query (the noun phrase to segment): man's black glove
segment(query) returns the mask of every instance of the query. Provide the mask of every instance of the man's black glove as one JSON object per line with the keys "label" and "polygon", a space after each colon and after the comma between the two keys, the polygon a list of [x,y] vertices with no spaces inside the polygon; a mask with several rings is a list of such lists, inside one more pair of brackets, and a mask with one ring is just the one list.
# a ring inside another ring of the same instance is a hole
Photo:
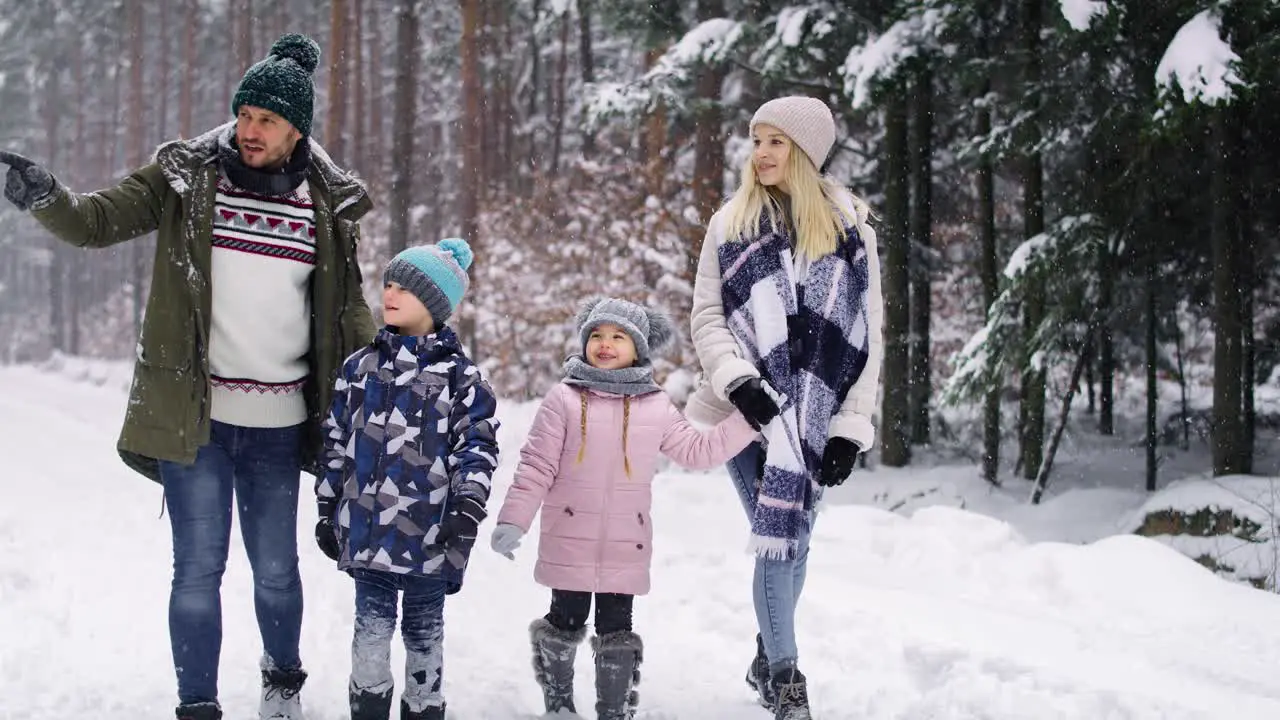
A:
{"label": "man's black glove", "polygon": [[317,544],[324,555],[335,562],[339,560],[341,552],[333,522],[327,518],[320,518],[315,527],[315,536]]}
{"label": "man's black glove", "polygon": [[851,440],[837,436],[831,436],[828,441],[823,454],[821,472],[818,481],[819,486],[831,487],[840,485],[848,478],[852,471],[857,457],[861,451],[860,447]]}
{"label": "man's black glove", "polygon": [[54,189],[54,179],[49,172],[29,159],[15,153],[0,151],[0,164],[5,164],[9,166],[3,195],[22,211],[29,210],[34,203],[44,198]]}
{"label": "man's black glove", "polygon": [[774,400],[764,389],[760,378],[754,377],[742,383],[728,394],[728,399],[742,414],[747,421],[754,429],[759,430],[779,415],[779,407]]}
{"label": "man's black glove", "polygon": [[478,527],[487,515],[483,505],[471,497],[461,497],[454,502],[440,524],[435,543],[446,548],[452,548],[475,543]]}

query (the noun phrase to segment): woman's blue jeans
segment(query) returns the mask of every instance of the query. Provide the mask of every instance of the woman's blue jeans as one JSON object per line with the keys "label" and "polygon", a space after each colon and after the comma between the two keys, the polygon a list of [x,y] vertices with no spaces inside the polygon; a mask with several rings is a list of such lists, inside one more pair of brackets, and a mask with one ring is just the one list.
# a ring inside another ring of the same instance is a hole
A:
{"label": "woman's blue jeans", "polygon": [[[801,532],[798,552],[793,560],[775,560],[756,557],[753,581],[753,598],[758,625],[772,674],[783,668],[796,666],[798,655],[795,632],[795,614],[805,580],[811,530],[816,516],[816,511],[810,514],[808,527]],[[726,465],[749,520],[753,517],[758,493],[756,486],[760,473],[762,448],[759,443],[752,443]]]}

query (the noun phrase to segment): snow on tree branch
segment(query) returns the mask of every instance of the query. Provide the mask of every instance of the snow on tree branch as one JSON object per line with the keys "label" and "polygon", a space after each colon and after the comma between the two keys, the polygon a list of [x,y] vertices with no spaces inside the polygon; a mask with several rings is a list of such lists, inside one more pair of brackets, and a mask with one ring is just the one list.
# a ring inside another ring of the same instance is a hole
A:
{"label": "snow on tree branch", "polygon": [[1209,106],[1230,102],[1233,96],[1232,86],[1244,84],[1233,66],[1241,59],[1221,36],[1221,17],[1213,10],[1205,10],[1195,16],[1178,30],[1157,67],[1156,80],[1158,85],[1171,91],[1179,87],[1187,103],[1201,102]]}
{"label": "snow on tree branch", "polygon": [[684,104],[685,96],[679,89],[692,81],[692,73],[699,65],[723,61],[743,37],[743,23],[725,18],[715,18],[701,23],[685,34],[680,41],[667,51],[644,76],[630,83],[602,83],[587,87],[588,99],[586,106],[588,123],[599,126],[606,118],[617,116],[634,117],[649,109],[659,100],[666,100],[674,104]]}
{"label": "snow on tree branch", "polygon": [[863,108],[870,99],[874,84],[892,78],[906,61],[917,56],[924,50],[936,48],[939,44],[939,38],[955,11],[949,4],[939,8],[928,8],[912,13],[906,18],[895,23],[881,35],[851,49],[841,70],[845,94],[852,99],[853,108]]}
{"label": "snow on tree branch", "polygon": [[1105,1],[1099,0],[1060,0],[1061,12],[1072,28],[1077,31],[1084,31],[1088,29],[1095,17],[1101,17],[1106,15],[1109,9]]}

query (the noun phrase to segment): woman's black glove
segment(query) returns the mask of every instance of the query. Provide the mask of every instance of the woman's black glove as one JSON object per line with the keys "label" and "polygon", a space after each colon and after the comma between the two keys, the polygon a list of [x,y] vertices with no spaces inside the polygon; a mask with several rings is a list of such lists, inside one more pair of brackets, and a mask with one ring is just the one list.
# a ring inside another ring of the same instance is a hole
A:
{"label": "woman's black glove", "polygon": [[824,450],[821,471],[818,484],[824,487],[833,487],[842,484],[851,473],[861,448],[851,440],[838,436],[834,436],[829,438]]}
{"label": "woman's black glove", "polygon": [[324,555],[335,562],[339,560],[341,553],[334,525],[331,520],[322,517],[317,523],[315,529],[315,536],[317,544]]}
{"label": "woman's black glove", "polygon": [[779,412],[778,406],[772,397],[765,391],[760,378],[754,377],[742,383],[728,394],[728,399],[741,413],[747,421],[754,429],[759,430],[778,416]]}

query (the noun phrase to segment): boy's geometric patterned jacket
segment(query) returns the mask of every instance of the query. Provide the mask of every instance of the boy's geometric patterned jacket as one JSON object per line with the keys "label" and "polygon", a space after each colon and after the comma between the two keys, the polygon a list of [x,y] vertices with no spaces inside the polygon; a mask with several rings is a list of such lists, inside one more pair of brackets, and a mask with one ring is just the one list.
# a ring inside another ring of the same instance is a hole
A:
{"label": "boy's geometric patterned jacket", "polygon": [[365,568],[392,572],[442,576],[452,593],[460,589],[473,542],[447,551],[433,542],[449,504],[464,496],[485,504],[498,458],[494,395],[450,328],[444,327],[428,337],[402,336],[384,328],[370,345],[348,357],[336,382],[333,405],[325,425],[326,471],[315,487],[320,516],[333,519],[340,546],[339,570]]}

